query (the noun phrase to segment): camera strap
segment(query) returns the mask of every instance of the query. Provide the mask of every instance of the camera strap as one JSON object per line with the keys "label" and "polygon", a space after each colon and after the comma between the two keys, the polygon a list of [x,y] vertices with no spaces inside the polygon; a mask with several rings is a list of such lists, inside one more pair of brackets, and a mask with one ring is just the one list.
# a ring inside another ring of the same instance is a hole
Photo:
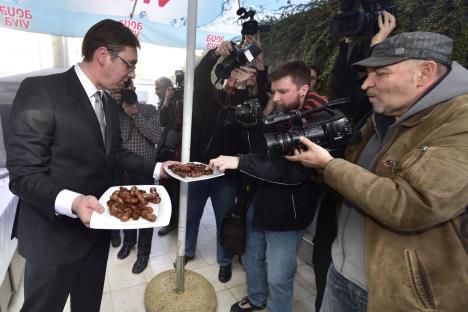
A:
{"label": "camera strap", "polygon": [[221,108],[218,112],[216,119],[215,124],[214,130],[211,136],[205,149],[204,156],[204,158],[206,158],[208,154],[209,149],[216,134],[217,133],[220,120],[223,113],[231,104],[232,94],[232,92],[228,92],[226,97],[224,101],[224,104],[222,104],[221,99],[217,93],[215,97],[215,98],[218,103],[220,104]]}

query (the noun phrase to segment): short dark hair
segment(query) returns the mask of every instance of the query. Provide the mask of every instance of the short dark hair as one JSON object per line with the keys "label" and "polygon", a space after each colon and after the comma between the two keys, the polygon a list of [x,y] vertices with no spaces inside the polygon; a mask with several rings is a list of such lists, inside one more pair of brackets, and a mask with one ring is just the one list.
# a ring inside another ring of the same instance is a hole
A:
{"label": "short dark hair", "polygon": [[131,30],[121,23],[110,19],[105,19],[92,26],[86,33],[82,43],[82,55],[85,61],[92,61],[94,52],[100,47],[104,46],[114,51],[119,52],[127,46],[135,48],[140,48],[140,43]]}
{"label": "short dark hair", "polygon": [[280,65],[276,68],[269,74],[269,78],[271,82],[279,80],[285,77],[290,76],[295,84],[299,87],[305,85],[310,85],[311,80],[310,73],[310,69],[308,65],[302,61],[298,60],[293,60],[287,62]]}
{"label": "short dark hair", "polygon": [[321,71],[319,66],[315,64],[309,64],[309,66],[310,70],[314,70],[317,74],[317,78],[321,75]]}

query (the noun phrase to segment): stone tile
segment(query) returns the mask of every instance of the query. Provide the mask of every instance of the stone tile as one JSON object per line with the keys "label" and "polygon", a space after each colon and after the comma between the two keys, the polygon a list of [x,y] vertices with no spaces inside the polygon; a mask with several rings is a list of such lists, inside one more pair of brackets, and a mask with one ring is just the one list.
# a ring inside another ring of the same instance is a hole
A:
{"label": "stone tile", "polygon": [[230,290],[222,290],[224,291],[217,292],[216,295],[217,305],[216,312],[223,312],[230,311],[231,306],[236,302],[235,298],[232,295],[229,291]]}
{"label": "stone tile", "polygon": [[124,264],[113,266],[108,269],[109,279],[110,288],[111,292],[125,288],[138,285],[145,283],[145,278],[143,274],[133,274],[131,271],[134,263],[124,263]]}
{"label": "stone tile", "polygon": [[111,294],[111,292],[103,294],[103,296],[101,302],[100,312],[114,312],[114,309]]}
{"label": "stone tile", "polygon": [[312,267],[308,265],[303,265],[299,267],[298,266],[297,271],[295,276],[295,280],[297,280],[301,286],[306,287],[304,288],[309,289],[313,290],[313,293],[316,293],[315,288],[316,290],[315,281],[315,275]]}
{"label": "stone tile", "polygon": [[153,278],[160,273],[164,271],[174,269],[173,265],[173,261],[169,256],[165,254],[166,255],[162,255],[154,257],[150,257],[148,264],[148,266],[142,273],[144,277],[146,282],[150,282],[152,278]]}
{"label": "stone tile", "polygon": [[225,290],[226,288],[223,283],[221,283],[218,279],[218,272],[219,268],[218,265],[209,265],[211,266],[206,266],[191,270],[201,275],[207,279],[211,284],[215,290],[217,292]]}
{"label": "stone tile", "polygon": [[112,301],[114,312],[140,312],[146,311],[144,304],[144,294],[146,289],[147,283],[136,286],[120,289],[115,291],[111,291]]}
{"label": "stone tile", "polygon": [[136,246],[132,248],[130,253],[128,257],[124,259],[121,259],[117,258],[117,255],[122,246],[121,244],[121,246],[116,248],[112,247],[110,247],[107,264],[107,268],[108,268],[126,263],[133,263],[136,261],[136,257],[137,251]]}
{"label": "stone tile", "polygon": [[315,296],[311,297],[307,297],[301,300],[293,302],[293,311],[296,312],[315,312]]}
{"label": "stone tile", "polygon": [[247,296],[247,289],[246,284],[243,284],[239,285],[229,289],[229,290],[233,296],[235,298],[236,302],[241,300],[243,297]]}

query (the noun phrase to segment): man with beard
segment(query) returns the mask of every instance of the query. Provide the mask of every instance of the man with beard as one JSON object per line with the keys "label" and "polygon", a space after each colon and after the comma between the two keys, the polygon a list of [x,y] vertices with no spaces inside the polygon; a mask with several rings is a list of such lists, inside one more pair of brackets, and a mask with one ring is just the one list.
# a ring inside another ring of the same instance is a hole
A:
{"label": "man with beard", "polygon": [[[287,312],[292,310],[294,279],[297,267],[297,254],[299,245],[306,228],[312,222],[320,189],[310,179],[310,171],[286,160],[283,156],[266,157],[266,147],[262,139],[262,133],[257,134],[261,137],[250,142],[257,142],[251,148],[249,153],[238,156],[220,156],[210,161],[210,168],[221,170],[236,169],[252,178],[256,181],[256,191],[247,213],[247,220],[245,253],[242,258],[247,278],[247,291],[248,295],[231,307],[232,312],[260,310],[267,306],[269,311]],[[315,107],[316,103],[307,97],[311,78],[309,67],[301,61],[291,61],[281,65],[270,74],[273,109],[284,112],[292,112],[298,110],[308,110]],[[287,125],[279,130],[287,130]]]}

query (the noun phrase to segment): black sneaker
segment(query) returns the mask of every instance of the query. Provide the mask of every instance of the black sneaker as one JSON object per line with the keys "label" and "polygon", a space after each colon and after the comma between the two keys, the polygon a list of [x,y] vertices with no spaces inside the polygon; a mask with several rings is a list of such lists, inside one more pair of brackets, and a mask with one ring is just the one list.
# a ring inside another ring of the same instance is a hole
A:
{"label": "black sneaker", "polygon": [[238,302],[231,306],[231,308],[230,312],[248,312],[257,310],[261,310],[265,308],[265,304],[264,306],[256,306],[251,303],[250,302],[248,297],[246,296],[247,297],[243,297],[241,301]]}
{"label": "black sneaker", "polygon": [[[185,265],[190,261],[194,259],[196,257],[194,256],[189,256],[185,255],[184,257],[184,261]],[[176,267],[176,259],[173,264],[174,266],[175,269]]]}
{"label": "black sneaker", "polygon": [[228,282],[231,278],[232,274],[232,269],[231,264],[227,264],[229,265],[220,266],[218,277],[219,281],[223,283],[224,283]]}
{"label": "black sneaker", "polygon": [[129,256],[131,249],[136,245],[131,245],[127,244],[124,243],[122,247],[118,253],[117,256],[119,259],[124,259]]}
{"label": "black sneaker", "polygon": [[158,234],[159,236],[163,236],[167,234],[178,227],[178,225],[176,224],[169,224],[169,225],[162,227],[158,230]]}
{"label": "black sneaker", "polygon": [[137,274],[139,274],[145,270],[148,264],[149,257],[138,257],[132,268],[132,273]]}

